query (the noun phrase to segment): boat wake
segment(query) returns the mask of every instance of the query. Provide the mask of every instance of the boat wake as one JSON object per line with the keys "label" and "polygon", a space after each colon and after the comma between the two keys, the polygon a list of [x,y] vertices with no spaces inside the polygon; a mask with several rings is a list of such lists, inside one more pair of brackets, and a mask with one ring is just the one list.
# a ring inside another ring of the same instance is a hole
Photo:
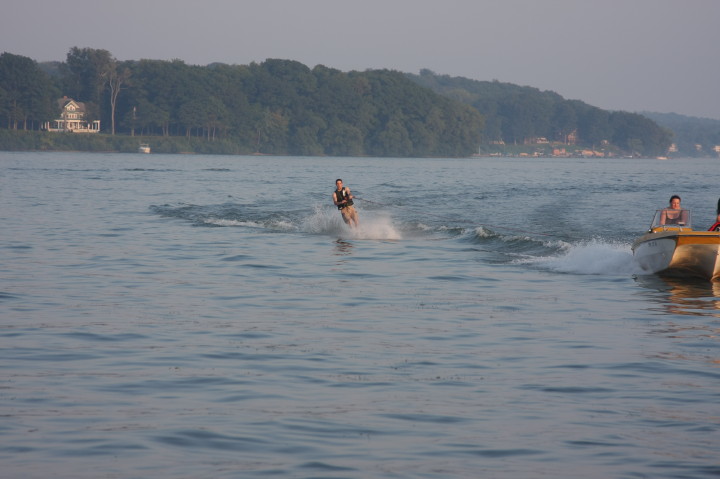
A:
{"label": "boat wake", "polygon": [[180,219],[191,222],[194,226],[228,227],[240,227],[260,229],[270,232],[296,232],[312,234],[327,235],[342,239],[358,239],[401,240],[403,235],[388,213],[381,211],[373,211],[370,215],[360,210],[360,226],[356,229],[352,229],[344,223],[341,216],[336,209],[315,205],[311,214],[307,215],[307,211],[288,211],[268,215],[266,211],[259,211],[258,206],[228,203],[219,205],[190,205],[184,204],[151,206],[149,210],[163,217]]}
{"label": "boat wake", "polygon": [[243,227],[274,230],[275,231],[292,231],[297,229],[290,219],[280,214],[268,216],[259,211],[256,206],[230,203],[215,205],[169,204],[150,206],[150,211],[162,217],[184,220],[189,222],[196,226],[235,227]]}
{"label": "boat wake", "polygon": [[557,272],[587,275],[620,275],[625,276],[629,275],[644,274],[643,270],[635,261],[629,244],[607,242],[596,239],[576,244],[568,244],[562,250],[550,255],[516,260],[515,263],[533,265],[539,268]]}
{"label": "boat wake", "polygon": [[504,258],[500,262],[529,266],[539,269],[563,273],[587,275],[637,275],[646,273],[635,261],[629,243],[599,239],[568,241],[561,239],[554,239],[549,236],[537,237],[519,234],[502,234],[484,227],[479,227],[474,230],[471,236],[472,242],[482,245],[485,251],[491,250]]}
{"label": "boat wake", "polygon": [[521,265],[554,272],[587,275],[638,275],[647,274],[635,261],[629,244],[599,239],[580,241],[565,240],[551,235],[541,235],[512,230],[506,234],[486,226],[478,226],[470,228],[441,225],[430,226],[423,223],[402,223],[383,210],[360,210],[360,228],[352,229],[345,224],[337,210],[323,205],[315,205],[310,213],[306,210],[286,210],[280,213],[268,213],[266,207],[233,203],[216,205],[192,205],[184,204],[151,206],[149,210],[163,217],[185,220],[196,226],[252,228],[268,232],[295,232],[316,235],[325,235],[344,240],[400,240],[410,238],[452,239],[471,243],[475,250],[490,253],[488,260],[492,262]]}

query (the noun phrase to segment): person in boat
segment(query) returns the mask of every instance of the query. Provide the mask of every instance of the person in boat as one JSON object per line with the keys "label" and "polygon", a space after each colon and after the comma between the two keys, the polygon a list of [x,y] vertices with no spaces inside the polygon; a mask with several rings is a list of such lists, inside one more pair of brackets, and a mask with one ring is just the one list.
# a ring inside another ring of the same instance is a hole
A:
{"label": "person in boat", "polygon": [[336,189],[333,194],[333,201],[339,210],[345,223],[354,228],[359,226],[358,215],[353,205],[353,196],[349,188],[344,186],[342,179],[336,179]]}
{"label": "person in boat", "polygon": [[708,231],[712,231],[719,232],[720,230],[720,214],[718,214],[716,220],[716,221],[708,230]]}
{"label": "person in boat", "polygon": [[687,210],[681,209],[681,198],[677,195],[673,195],[670,199],[668,208],[663,209],[660,218],[660,225],[679,225],[683,226],[687,224]]}
{"label": "person in boat", "polygon": [[713,231],[717,232],[720,231],[720,198],[718,201],[716,213],[717,213],[716,222],[707,230],[709,231]]}

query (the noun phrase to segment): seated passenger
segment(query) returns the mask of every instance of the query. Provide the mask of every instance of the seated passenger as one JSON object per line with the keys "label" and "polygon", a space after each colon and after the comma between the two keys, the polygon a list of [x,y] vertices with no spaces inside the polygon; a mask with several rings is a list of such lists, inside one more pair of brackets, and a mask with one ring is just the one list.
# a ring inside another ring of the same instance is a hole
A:
{"label": "seated passenger", "polygon": [[660,221],[660,225],[686,225],[687,221],[687,211],[681,208],[681,199],[678,195],[674,195],[670,198],[669,207],[662,210]]}
{"label": "seated passenger", "polygon": [[720,198],[718,201],[717,208],[716,213],[717,211],[717,215],[716,222],[707,230],[710,231],[720,231]]}
{"label": "seated passenger", "polygon": [[720,214],[718,214],[716,220],[716,222],[707,230],[710,231],[720,231]]}

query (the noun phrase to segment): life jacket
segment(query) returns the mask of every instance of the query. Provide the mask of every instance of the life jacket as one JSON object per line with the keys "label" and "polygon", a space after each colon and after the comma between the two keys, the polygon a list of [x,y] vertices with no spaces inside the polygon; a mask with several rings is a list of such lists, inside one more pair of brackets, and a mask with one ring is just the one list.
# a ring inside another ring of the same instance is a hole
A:
{"label": "life jacket", "polygon": [[[346,188],[345,186],[340,190],[336,190],[335,192],[338,203],[342,202],[347,196],[346,192]],[[343,209],[346,206],[352,206],[354,203],[352,199],[348,199],[347,203],[337,205],[337,206],[339,210]]]}

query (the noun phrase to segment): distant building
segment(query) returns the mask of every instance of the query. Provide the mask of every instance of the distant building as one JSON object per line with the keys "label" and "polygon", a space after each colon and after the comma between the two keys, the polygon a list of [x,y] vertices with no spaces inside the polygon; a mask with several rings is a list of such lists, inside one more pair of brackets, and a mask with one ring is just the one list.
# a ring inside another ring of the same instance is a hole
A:
{"label": "distant building", "polygon": [[577,128],[567,133],[561,132],[556,133],[556,139],[555,143],[561,143],[567,145],[574,145],[578,142],[578,137]]}
{"label": "distant building", "polygon": [[572,131],[566,136],[565,143],[569,145],[574,145],[576,144],[578,140],[578,136],[577,129],[576,129]]}
{"label": "distant building", "polygon": [[595,157],[598,158],[602,158],[606,156],[604,152],[602,151],[592,150],[588,149],[584,149],[579,151],[579,152],[582,157],[589,158]]}
{"label": "distant building", "polygon": [[544,137],[529,137],[531,138],[525,138],[524,140],[524,144],[526,145],[539,144],[549,144],[549,141]]}
{"label": "distant building", "polygon": [[44,126],[44,130],[56,132],[93,133],[100,132],[100,120],[95,120],[91,122],[85,120],[86,112],[85,104],[66,97],[57,101],[60,112],[60,118],[56,119],[51,122],[46,122]]}

